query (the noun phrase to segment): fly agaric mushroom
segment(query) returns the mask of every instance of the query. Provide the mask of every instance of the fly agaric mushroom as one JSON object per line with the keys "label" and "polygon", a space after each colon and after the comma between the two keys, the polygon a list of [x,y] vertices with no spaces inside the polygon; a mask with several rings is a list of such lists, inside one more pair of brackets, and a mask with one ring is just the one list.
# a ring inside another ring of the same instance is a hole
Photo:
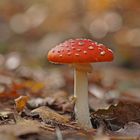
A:
{"label": "fly agaric mushroom", "polygon": [[113,54],[112,50],[111,50],[103,45],[104,44],[99,44],[96,42],[91,41],[93,40],[87,39],[71,39],[67,41],[64,41],[66,42],[60,44],[54,48],[51,49],[48,53],[48,60],[54,63],[65,64],[72,64],[74,68],[74,97],[76,98],[75,105],[75,114],[78,122],[82,127],[91,128],[92,128],[90,117],[88,102],[88,84],[87,73],[92,71],[92,67],[90,63],[95,62],[101,62],[112,61],[113,59]]}

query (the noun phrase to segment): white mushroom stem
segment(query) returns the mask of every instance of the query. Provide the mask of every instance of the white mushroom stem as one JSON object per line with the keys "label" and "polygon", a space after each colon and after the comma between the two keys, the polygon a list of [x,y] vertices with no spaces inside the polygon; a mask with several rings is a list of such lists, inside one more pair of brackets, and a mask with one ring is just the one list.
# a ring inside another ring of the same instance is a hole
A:
{"label": "white mushroom stem", "polygon": [[88,100],[88,83],[87,72],[91,72],[92,68],[90,64],[74,64],[74,96],[76,97],[75,108],[75,112],[76,118],[78,122],[81,126],[82,127],[88,128],[92,128],[91,122],[90,120],[90,116]]}

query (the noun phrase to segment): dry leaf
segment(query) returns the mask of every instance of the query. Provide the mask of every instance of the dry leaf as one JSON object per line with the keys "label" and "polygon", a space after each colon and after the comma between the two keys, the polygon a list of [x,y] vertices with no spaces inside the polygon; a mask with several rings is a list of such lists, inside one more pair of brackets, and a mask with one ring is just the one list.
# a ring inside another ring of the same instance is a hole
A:
{"label": "dry leaf", "polygon": [[98,123],[98,126],[102,124],[103,125],[105,125],[108,129],[116,131],[117,130],[124,126],[126,123],[131,122],[131,121],[140,123],[140,103],[138,102],[134,102],[130,100],[123,100],[125,101],[120,101],[117,106],[111,105],[108,109],[104,110],[106,109],[100,109],[97,111],[93,113],[92,112],[91,118],[92,116],[92,122],[94,126],[95,124],[95,127]]}
{"label": "dry leaf", "polygon": [[43,121],[50,120],[56,121],[61,123],[65,123],[69,122],[69,119],[66,117],[61,115],[49,108],[44,106],[40,107],[31,111],[31,113],[35,113],[39,114],[40,117]]}
{"label": "dry leaf", "polygon": [[17,124],[13,125],[2,125],[0,128],[0,133],[4,132],[11,133],[17,136],[30,134],[39,133],[39,126],[38,122],[30,120],[19,120],[19,122]]}
{"label": "dry leaf", "polygon": [[10,111],[1,111],[0,114],[0,124],[14,124],[16,121],[14,113]]}
{"label": "dry leaf", "polygon": [[7,132],[4,132],[0,133],[0,140],[19,140],[14,134]]}
{"label": "dry leaf", "polygon": [[137,137],[139,137],[140,135],[140,124],[134,122],[130,122],[123,127],[125,128],[122,128],[119,130],[113,133],[114,134],[121,136]]}
{"label": "dry leaf", "polygon": [[23,109],[24,109],[26,105],[28,100],[29,100],[29,96],[22,96],[18,97],[16,100],[15,98],[16,110],[19,112],[23,111]]}
{"label": "dry leaf", "polygon": [[75,102],[74,101],[70,96],[70,99],[68,95],[69,95],[67,92],[63,91],[59,90],[61,91],[58,91],[50,97],[46,97],[45,99],[46,103],[50,108],[61,111],[64,113],[68,112],[72,112],[74,107]]}

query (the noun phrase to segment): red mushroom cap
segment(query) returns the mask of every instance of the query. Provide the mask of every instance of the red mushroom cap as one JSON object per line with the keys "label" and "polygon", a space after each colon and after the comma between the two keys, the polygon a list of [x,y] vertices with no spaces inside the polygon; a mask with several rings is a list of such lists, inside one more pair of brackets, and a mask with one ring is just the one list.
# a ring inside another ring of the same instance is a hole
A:
{"label": "red mushroom cap", "polygon": [[62,63],[60,64],[67,63],[84,63],[99,62],[112,61],[113,59],[113,54],[112,50],[106,47],[102,44],[98,44],[97,42],[93,42],[92,40],[86,39],[71,39],[67,41],[66,41],[51,49],[48,53],[48,60],[55,63]]}

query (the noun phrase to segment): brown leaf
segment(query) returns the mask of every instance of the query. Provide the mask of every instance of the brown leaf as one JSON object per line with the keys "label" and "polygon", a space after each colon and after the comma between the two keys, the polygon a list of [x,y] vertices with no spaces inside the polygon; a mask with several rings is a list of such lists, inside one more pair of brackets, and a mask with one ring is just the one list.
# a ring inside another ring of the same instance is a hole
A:
{"label": "brown leaf", "polygon": [[50,120],[56,121],[61,123],[65,123],[69,122],[69,119],[68,118],[61,115],[49,108],[44,106],[40,107],[31,111],[31,113],[35,113],[39,114],[40,117],[43,121]]}
{"label": "brown leaf", "polygon": [[135,137],[139,137],[140,135],[140,124],[134,122],[130,122],[123,127],[125,128],[122,128],[119,130],[113,133],[114,134],[121,136],[129,136],[133,137],[131,136]]}
{"label": "brown leaf", "polygon": [[0,124],[14,124],[16,121],[14,113],[10,111],[1,111],[0,114]]}
{"label": "brown leaf", "polygon": [[72,102],[68,102],[62,105],[62,111],[65,112],[70,112],[74,111],[74,103]]}
{"label": "brown leaf", "polygon": [[36,121],[28,120],[19,120],[19,122],[17,124],[13,125],[2,125],[0,128],[0,133],[4,132],[11,133],[17,136],[30,134],[39,133],[39,125]]}
{"label": "brown leaf", "polygon": [[16,100],[15,98],[16,110],[19,112],[23,111],[23,109],[24,109],[26,105],[28,100],[29,100],[29,96],[22,96],[18,97]]}
{"label": "brown leaf", "polygon": [[103,109],[99,109],[99,110],[91,114],[93,124],[95,124],[96,126],[96,124],[100,125],[102,123],[108,128],[112,130],[114,130],[118,129],[126,124],[126,123],[131,122],[131,121],[140,123],[140,103],[138,102],[133,102],[129,100],[127,101],[120,101],[117,106],[111,105],[107,110]]}
{"label": "brown leaf", "polygon": [[1,132],[0,135],[0,140],[20,140],[15,136],[14,135],[14,134],[7,132]]}
{"label": "brown leaf", "polygon": [[108,136],[104,135],[98,135],[100,136],[96,136],[95,135],[94,140],[111,140]]}

